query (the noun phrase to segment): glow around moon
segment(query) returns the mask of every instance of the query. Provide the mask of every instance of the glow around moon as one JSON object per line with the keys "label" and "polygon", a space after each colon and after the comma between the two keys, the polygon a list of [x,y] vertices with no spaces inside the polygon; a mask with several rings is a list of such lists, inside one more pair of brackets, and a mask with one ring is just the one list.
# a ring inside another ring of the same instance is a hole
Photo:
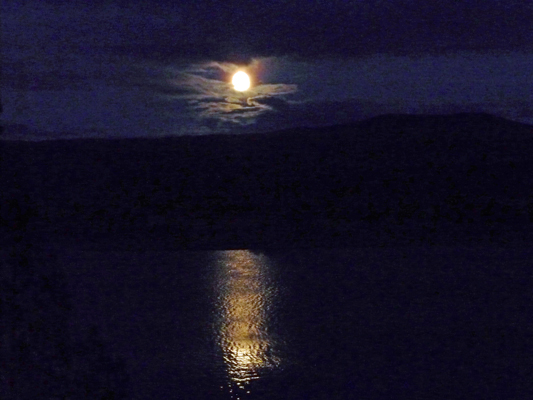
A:
{"label": "glow around moon", "polygon": [[244,91],[250,88],[250,79],[249,77],[246,73],[242,71],[238,71],[238,72],[234,74],[232,80],[232,84],[234,85],[234,89],[238,91]]}

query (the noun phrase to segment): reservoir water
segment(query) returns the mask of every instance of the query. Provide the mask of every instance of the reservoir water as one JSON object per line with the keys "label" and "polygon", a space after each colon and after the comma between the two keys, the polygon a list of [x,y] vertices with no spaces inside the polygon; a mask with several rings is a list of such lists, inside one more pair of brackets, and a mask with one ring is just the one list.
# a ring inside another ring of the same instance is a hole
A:
{"label": "reservoir water", "polygon": [[65,271],[74,305],[74,319],[79,326],[97,325],[111,352],[125,360],[130,378],[130,397],[138,399],[309,399],[528,398],[533,392],[532,375],[533,370],[532,251],[528,249],[406,247],[399,248],[287,250],[254,250],[155,252],[103,252],[66,249],[59,251],[58,261]]}

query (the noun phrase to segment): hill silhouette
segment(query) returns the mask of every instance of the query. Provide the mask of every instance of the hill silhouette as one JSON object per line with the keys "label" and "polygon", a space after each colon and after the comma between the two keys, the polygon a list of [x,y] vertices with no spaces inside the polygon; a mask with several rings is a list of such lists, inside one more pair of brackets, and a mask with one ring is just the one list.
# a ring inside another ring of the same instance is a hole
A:
{"label": "hill silhouette", "polygon": [[3,235],[14,237],[22,235],[37,241],[56,241],[100,248],[163,248],[168,249],[201,248],[374,246],[411,244],[524,243],[530,239],[533,210],[533,127],[490,115],[465,113],[452,115],[384,115],[352,124],[317,128],[302,128],[262,134],[194,136],[151,139],[95,139],[31,142],[1,141],[1,214]]}

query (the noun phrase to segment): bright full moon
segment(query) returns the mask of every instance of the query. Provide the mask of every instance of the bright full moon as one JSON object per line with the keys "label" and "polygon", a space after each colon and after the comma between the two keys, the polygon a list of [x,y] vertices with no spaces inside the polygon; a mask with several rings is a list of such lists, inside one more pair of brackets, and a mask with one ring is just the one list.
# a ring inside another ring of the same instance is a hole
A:
{"label": "bright full moon", "polygon": [[238,91],[243,91],[247,90],[250,86],[250,79],[248,75],[244,72],[243,71],[239,71],[233,75],[232,82],[233,86],[234,84],[234,89]]}

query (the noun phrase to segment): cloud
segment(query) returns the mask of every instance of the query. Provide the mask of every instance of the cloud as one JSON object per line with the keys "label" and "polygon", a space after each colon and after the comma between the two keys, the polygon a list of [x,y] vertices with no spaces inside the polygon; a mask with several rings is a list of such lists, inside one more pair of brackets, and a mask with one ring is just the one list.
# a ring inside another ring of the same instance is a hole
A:
{"label": "cloud", "polygon": [[[180,2],[168,0],[145,2],[139,0],[95,1],[27,0],[23,7],[17,0],[0,1],[2,40],[1,52],[4,111],[2,119],[14,124],[26,124],[37,129],[56,130],[108,129],[117,135],[140,135],[147,132],[175,134],[281,129],[288,126],[339,123],[378,112],[423,112],[429,109],[466,109],[479,105],[523,118],[530,118],[533,101],[530,81],[532,54],[509,49],[533,49],[533,5],[523,1],[474,0],[467,5],[444,2],[381,0],[312,2],[297,0],[265,4],[244,0]],[[253,88],[244,94],[235,92],[229,82],[236,69],[245,69],[253,78]],[[490,48],[506,48],[506,52],[489,52]],[[458,49],[477,49],[482,51],[458,51]]]}
{"label": "cloud", "polygon": [[255,104],[259,104],[267,106],[272,110],[281,112],[285,112],[290,110],[290,105],[285,99],[281,98],[272,97],[266,96],[257,96],[252,100]]}
{"label": "cloud", "polygon": [[55,58],[74,53],[118,55],[165,63],[180,60],[192,62],[220,61],[238,63],[248,62],[256,57],[285,56],[312,58],[325,56],[348,57],[384,53],[400,55],[431,53],[442,53],[459,50],[481,50],[500,49],[525,51],[533,49],[533,31],[531,27],[533,8],[530,1],[516,0],[478,0],[451,3],[443,0],[384,1],[378,0],[353,1],[333,0],[309,4],[308,0],[276,1],[268,5],[247,0],[234,0],[222,2],[212,0],[143,2],[136,0],[128,1],[74,1],[29,0],[23,8],[15,1],[5,0],[2,5],[3,46],[7,46],[25,57],[42,49],[52,50]]}
{"label": "cloud", "polygon": [[[297,91],[297,86],[293,84],[273,83],[263,83],[255,73],[261,70],[261,60],[255,59],[248,65],[237,65],[232,63],[210,62],[203,64],[193,64],[184,69],[175,69],[171,76],[158,83],[158,87],[165,87],[158,92],[170,99],[185,100],[189,106],[190,114],[201,121],[210,121],[211,125],[215,124],[218,130],[229,130],[235,128],[235,125],[247,126],[255,123],[258,117],[267,112],[275,112],[282,109],[278,106],[283,103],[286,97]],[[245,70],[252,76],[253,86],[245,92],[236,92],[229,82],[232,75],[239,70]]]}

